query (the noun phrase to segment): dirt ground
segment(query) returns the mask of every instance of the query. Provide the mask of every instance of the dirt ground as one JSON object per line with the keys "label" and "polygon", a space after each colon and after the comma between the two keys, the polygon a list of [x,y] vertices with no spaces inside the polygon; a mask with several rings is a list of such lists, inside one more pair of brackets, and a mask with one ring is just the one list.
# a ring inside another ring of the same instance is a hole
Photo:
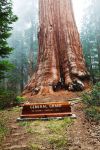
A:
{"label": "dirt ground", "polygon": [[[97,124],[93,122],[88,122],[85,117],[82,104],[79,97],[82,95],[79,93],[73,93],[73,96],[72,93],[68,94],[61,93],[57,95],[49,97],[39,97],[30,98],[29,102],[30,101],[35,101],[37,102],[41,100],[48,101],[46,100],[51,101],[51,100],[56,101],[65,101],[70,100],[72,104],[72,112],[78,117],[74,120],[69,118],[61,120],[57,120],[41,121],[41,120],[29,122],[16,122],[16,118],[19,117],[22,108],[16,107],[0,112],[0,116],[2,112],[5,117],[6,115],[7,121],[7,125],[9,129],[9,132],[5,139],[2,141],[1,145],[0,150],[100,150],[100,125],[99,123]],[[71,94],[71,98],[70,95],[70,94]]]}
{"label": "dirt ground", "polygon": [[56,92],[55,92],[51,95],[45,95],[47,96],[39,95],[30,96],[30,93],[25,95],[27,96],[25,97],[24,98],[29,102],[34,103],[38,102],[36,103],[45,102],[63,102],[71,100],[75,98],[75,99],[81,97],[82,93],[80,92],[75,92],[63,91],[64,90]]}
{"label": "dirt ground", "polygon": [[100,123],[96,124],[98,123],[92,122],[88,122],[88,121],[85,116],[83,109],[83,106],[81,102],[78,103],[72,106],[74,107],[72,108],[74,113],[76,114],[77,118],[74,122],[68,129],[67,135],[69,143],[68,142],[69,148],[69,150],[100,150]]}

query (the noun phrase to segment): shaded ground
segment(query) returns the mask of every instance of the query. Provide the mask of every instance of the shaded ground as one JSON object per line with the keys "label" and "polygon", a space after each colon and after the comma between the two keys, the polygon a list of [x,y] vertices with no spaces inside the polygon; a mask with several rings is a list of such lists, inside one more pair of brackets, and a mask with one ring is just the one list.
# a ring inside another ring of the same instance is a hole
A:
{"label": "shaded ground", "polygon": [[[60,120],[41,121],[27,122],[16,122],[16,118],[19,117],[20,112],[20,108],[18,108],[18,107],[3,111],[0,112],[0,118],[2,115],[2,117],[6,116],[8,130],[9,130],[7,137],[2,141],[0,150],[99,150],[100,148],[100,124],[90,123],[86,120],[84,115],[82,103],[78,99],[72,101],[72,111],[77,115],[77,119],[75,120],[68,119]],[[51,99],[57,100],[61,100],[63,101],[71,98],[70,96],[66,96],[61,94],[60,95],[51,97],[49,98],[39,97],[39,101],[40,100],[44,99],[44,101],[50,100],[51,102]],[[74,97],[72,98],[79,97],[79,92],[77,96],[77,94],[71,97]],[[35,97],[33,101],[37,100],[38,102],[38,97]]]}
{"label": "shaded ground", "polygon": [[74,105],[73,106],[73,113],[74,111],[77,116],[77,118],[74,122],[69,128],[67,134],[68,140],[69,150],[100,150],[100,123],[96,124],[98,123],[92,122],[88,122],[85,117],[83,110],[83,106],[82,103],[78,102],[80,103],[78,103]]}

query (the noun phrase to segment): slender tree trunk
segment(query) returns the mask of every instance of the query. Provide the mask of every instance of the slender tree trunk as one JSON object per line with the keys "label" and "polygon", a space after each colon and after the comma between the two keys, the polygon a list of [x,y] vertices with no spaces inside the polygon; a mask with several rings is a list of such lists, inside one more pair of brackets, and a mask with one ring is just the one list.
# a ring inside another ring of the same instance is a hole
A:
{"label": "slender tree trunk", "polygon": [[38,61],[37,70],[36,72],[29,83],[26,87],[24,93],[28,92],[32,92],[32,90],[37,88],[37,86],[39,91],[40,89],[40,94],[45,93],[53,92],[52,88],[55,84],[56,86],[58,82],[64,81],[64,85],[66,85],[69,90],[73,90],[74,89],[74,85],[79,83],[82,88],[84,87],[83,83],[79,80],[84,78],[85,80],[88,73],[85,65],[85,61],[83,57],[82,47],[81,45],[79,36],[77,28],[75,22],[71,0],[41,0],[39,1],[40,11],[39,15],[40,19],[40,30],[38,36],[39,42]]}
{"label": "slender tree trunk", "polygon": [[97,36],[97,40],[96,38],[97,42],[97,47],[98,53],[98,57],[99,69],[99,73],[100,71],[100,36]]}
{"label": "slender tree trunk", "polygon": [[24,88],[24,84],[23,77],[24,76],[23,73],[23,66],[21,66],[21,75],[20,88],[21,92],[22,92]]}
{"label": "slender tree trunk", "polygon": [[28,79],[30,79],[32,77],[33,73],[33,56],[34,58],[33,49],[33,30],[32,32],[33,26],[33,22],[31,20],[31,29],[30,40],[30,44],[29,57],[29,74]]}

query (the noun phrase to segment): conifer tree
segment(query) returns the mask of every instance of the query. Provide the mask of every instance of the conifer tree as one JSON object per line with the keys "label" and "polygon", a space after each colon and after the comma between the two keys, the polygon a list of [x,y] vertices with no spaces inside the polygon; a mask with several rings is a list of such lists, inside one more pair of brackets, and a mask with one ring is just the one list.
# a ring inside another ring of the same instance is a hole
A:
{"label": "conifer tree", "polygon": [[7,58],[12,51],[13,49],[10,47],[9,46],[7,40],[10,37],[11,33],[13,21],[14,23],[17,19],[17,17],[13,14],[12,7],[12,1],[10,0],[0,0],[0,79],[4,78],[5,76],[5,72],[9,70],[11,66],[11,64],[7,61],[4,59]]}

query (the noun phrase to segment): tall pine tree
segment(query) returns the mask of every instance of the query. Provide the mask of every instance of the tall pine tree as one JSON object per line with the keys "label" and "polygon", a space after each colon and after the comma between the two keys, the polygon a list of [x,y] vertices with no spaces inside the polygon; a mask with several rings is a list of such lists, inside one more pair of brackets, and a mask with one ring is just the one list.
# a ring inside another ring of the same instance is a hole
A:
{"label": "tall pine tree", "polygon": [[8,61],[4,60],[6,59],[13,49],[10,47],[9,46],[7,40],[10,37],[12,28],[12,23],[16,21],[17,19],[17,17],[13,14],[12,7],[12,1],[10,0],[0,0],[0,79],[4,78],[6,70],[7,71],[8,71],[11,65]]}

